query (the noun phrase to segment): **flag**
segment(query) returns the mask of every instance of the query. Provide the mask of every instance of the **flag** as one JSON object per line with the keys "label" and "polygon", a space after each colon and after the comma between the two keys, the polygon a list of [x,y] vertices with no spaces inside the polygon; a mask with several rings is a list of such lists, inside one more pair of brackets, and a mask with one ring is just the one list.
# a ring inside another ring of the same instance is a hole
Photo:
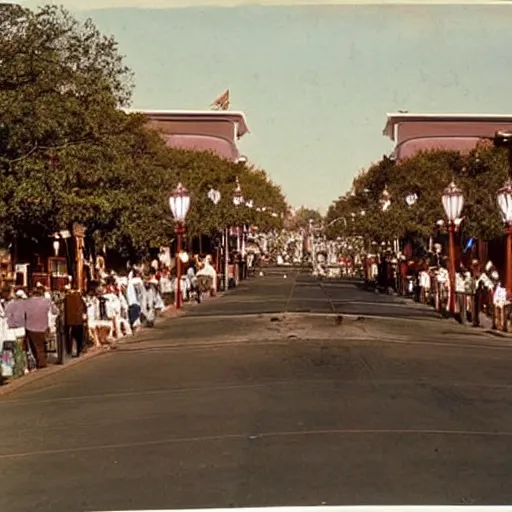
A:
{"label": "flag", "polygon": [[230,105],[230,92],[228,88],[224,93],[214,100],[214,101],[210,106],[215,110],[228,110]]}

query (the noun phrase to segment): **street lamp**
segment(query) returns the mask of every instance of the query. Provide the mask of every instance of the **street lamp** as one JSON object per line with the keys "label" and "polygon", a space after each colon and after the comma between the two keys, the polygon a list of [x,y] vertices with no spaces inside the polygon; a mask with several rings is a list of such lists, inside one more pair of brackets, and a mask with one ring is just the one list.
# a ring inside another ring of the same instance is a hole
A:
{"label": "street lamp", "polygon": [[[236,181],[236,185],[235,190],[233,196],[233,202],[234,206],[238,208],[240,206],[244,204],[244,199],[241,187],[237,176]],[[237,252],[240,253],[241,251],[240,226],[237,226]]]}
{"label": "street lamp", "polygon": [[[216,206],[220,202],[221,198],[221,193],[217,190],[211,187],[207,195],[208,199]],[[215,269],[217,273],[219,271],[220,255],[220,248],[216,244],[216,254]],[[225,239],[227,235],[226,233],[226,229],[223,225],[222,244],[223,249],[226,245]],[[217,285],[217,283],[214,284]]]}
{"label": "street lamp", "polygon": [[180,309],[182,304],[181,287],[181,259],[180,257],[182,241],[182,236],[184,232],[184,226],[186,218],[190,205],[190,195],[187,189],[180,183],[169,198],[169,205],[176,224],[177,242],[177,251],[176,264],[177,274],[176,297],[176,309]]}
{"label": "street lamp", "polygon": [[53,242],[53,246],[55,257],[58,257],[59,254],[60,244],[59,236],[57,235],[56,234]]}
{"label": "street lamp", "polygon": [[450,288],[450,299],[449,308],[452,315],[455,313],[455,253],[454,234],[456,222],[460,217],[464,204],[464,197],[461,189],[458,188],[453,181],[444,191],[442,197],[442,202],[448,222],[449,244],[449,266]]}
{"label": "street lamp", "polygon": [[382,192],[380,202],[382,211],[384,212],[388,210],[388,209],[391,205],[391,196],[388,190],[386,185],[384,189]]}
{"label": "street lamp", "polygon": [[211,188],[210,189],[207,195],[207,196],[211,201],[214,205],[216,205],[220,202],[221,198],[221,194],[218,190]]}
{"label": "street lamp", "polygon": [[238,207],[244,203],[244,199],[241,187],[237,176],[236,181],[236,185],[235,190],[233,196],[233,204]]}
{"label": "street lamp", "polygon": [[[418,195],[414,192],[415,193],[410,193],[405,196],[405,201],[408,207],[411,208],[415,205],[418,199]],[[396,247],[396,251],[398,254],[400,248],[398,244]]]}
{"label": "street lamp", "polygon": [[497,193],[497,200],[503,220],[505,224],[506,234],[506,263],[505,286],[508,293],[512,293],[512,211],[512,182],[509,178],[505,184]]}
{"label": "street lamp", "polygon": [[406,195],[405,200],[408,206],[411,207],[416,203],[418,199],[418,195],[415,193],[411,193]]}
{"label": "street lamp", "polygon": [[[248,236],[250,232],[250,226],[244,223],[242,231],[242,256],[245,257],[246,255],[246,244]],[[245,200],[245,206],[250,209],[254,209],[254,202],[251,198],[250,200]]]}
{"label": "street lamp", "polygon": [[[236,208],[240,207],[240,206],[244,205],[245,201],[243,195],[240,183],[238,177],[236,179],[236,186],[233,195],[233,203]],[[236,227],[237,243],[237,254],[241,254],[241,233],[240,226],[238,223]],[[238,278],[237,281],[238,284]]]}
{"label": "street lamp", "polygon": [[[388,190],[386,184],[381,194],[380,203],[382,212],[386,212],[388,210],[392,203],[391,199],[391,195]],[[399,240],[395,239],[393,239],[393,247],[396,252],[398,252],[399,246]]]}

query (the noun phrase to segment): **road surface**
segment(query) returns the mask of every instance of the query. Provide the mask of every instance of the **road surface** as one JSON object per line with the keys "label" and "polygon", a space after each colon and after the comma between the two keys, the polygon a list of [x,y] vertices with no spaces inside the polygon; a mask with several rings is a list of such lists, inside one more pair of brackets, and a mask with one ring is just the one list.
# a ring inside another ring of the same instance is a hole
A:
{"label": "road surface", "polygon": [[511,349],[508,341],[436,318],[431,310],[395,298],[363,292],[355,283],[320,283],[292,271],[285,278],[280,273],[249,281],[225,296],[191,308],[187,316],[164,322],[108,352],[0,398],[0,473],[1,477],[0,511],[73,511],[289,505],[424,504],[512,504],[512,407]]}
{"label": "road surface", "polygon": [[331,313],[381,316],[403,318],[438,318],[434,311],[400,297],[371,293],[365,290],[363,284],[357,281],[325,280],[320,281],[306,273],[296,269],[274,268],[268,270],[264,279],[258,278],[242,282],[236,293],[229,294],[221,301],[213,301],[193,310],[192,314],[202,316],[290,312],[295,313]]}

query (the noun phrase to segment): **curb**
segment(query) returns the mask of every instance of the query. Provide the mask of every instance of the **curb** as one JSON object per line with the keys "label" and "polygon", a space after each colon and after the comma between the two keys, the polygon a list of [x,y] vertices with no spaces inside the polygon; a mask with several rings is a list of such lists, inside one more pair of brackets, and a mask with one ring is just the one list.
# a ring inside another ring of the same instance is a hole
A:
{"label": "curb", "polygon": [[7,395],[29,384],[34,383],[56,374],[70,369],[83,362],[105,354],[111,351],[111,346],[105,346],[105,348],[101,347],[93,347],[87,350],[88,351],[79,357],[71,359],[64,364],[56,364],[19,378],[0,386],[0,397]]}
{"label": "curb", "polygon": [[491,329],[485,329],[484,332],[488,334],[492,335],[496,337],[503,338],[507,338],[511,339],[512,338],[512,334],[504,332]]}
{"label": "curb", "polygon": [[[512,339],[512,333],[509,333],[487,328],[482,326],[478,327],[474,327],[469,323],[464,324],[451,317],[444,318],[442,315],[439,315],[437,320],[449,320],[455,323],[460,326],[466,327],[469,329],[473,329],[499,338]],[[420,303],[418,305],[418,309],[432,309],[428,305]],[[407,304],[407,300],[405,298],[403,303]],[[380,318],[376,316],[372,318]],[[371,290],[365,290],[369,292]],[[435,317],[431,318],[435,320]],[[370,315],[364,315],[369,316]]]}

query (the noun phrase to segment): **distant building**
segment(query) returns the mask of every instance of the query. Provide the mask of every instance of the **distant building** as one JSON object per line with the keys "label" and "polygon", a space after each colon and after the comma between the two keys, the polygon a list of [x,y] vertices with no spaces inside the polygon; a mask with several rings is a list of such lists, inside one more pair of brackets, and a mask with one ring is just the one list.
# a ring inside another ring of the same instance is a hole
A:
{"label": "distant building", "polygon": [[387,114],[387,121],[382,134],[395,141],[394,157],[398,160],[410,157],[421,150],[438,149],[456,150],[463,152],[471,151],[481,139],[493,138],[497,130],[512,130],[512,115],[478,114],[432,114],[406,113],[401,112]]}
{"label": "distant building", "polygon": [[240,138],[250,132],[243,112],[223,111],[139,110],[126,110],[127,113],[140,113],[146,115],[149,119],[149,126],[159,131],[169,147],[201,151],[211,151],[223,158],[233,161],[246,159],[239,151],[236,143]]}

